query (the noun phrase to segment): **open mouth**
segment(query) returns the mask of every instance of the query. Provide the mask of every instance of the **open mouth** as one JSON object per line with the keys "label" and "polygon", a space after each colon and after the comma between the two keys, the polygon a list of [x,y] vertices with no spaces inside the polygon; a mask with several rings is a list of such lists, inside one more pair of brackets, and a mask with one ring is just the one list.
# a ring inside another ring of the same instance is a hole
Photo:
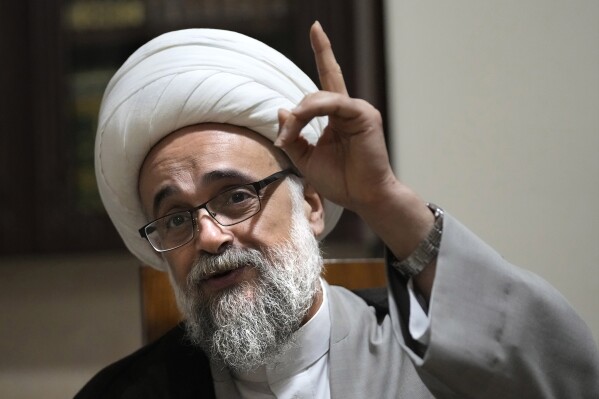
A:
{"label": "open mouth", "polygon": [[247,268],[247,266],[242,266],[237,268],[222,272],[212,274],[203,279],[202,280],[203,285],[207,286],[213,289],[222,289],[242,281],[244,272]]}
{"label": "open mouth", "polygon": [[235,268],[224,271],[215,272],[203,277],[201,280],[203,281],[205,280],[209,280],[215,278],[220,278],[228,275],[243,267],[243,266]]}
{"label": "open mouth", "polygon": [[205,278],[205,280],[211,279],[214,278],[219,278],[224,277],[232,273],[238,269],[233,269],[226,271],[213,274]]}

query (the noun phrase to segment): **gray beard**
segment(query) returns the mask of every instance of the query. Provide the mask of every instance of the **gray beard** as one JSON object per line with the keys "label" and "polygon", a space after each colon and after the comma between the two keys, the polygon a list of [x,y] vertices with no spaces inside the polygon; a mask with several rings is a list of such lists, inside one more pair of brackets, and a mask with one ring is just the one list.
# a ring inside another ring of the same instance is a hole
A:
{"label": "gray beard", "polygon": [[[320,289],[319,277],[322,270],[322,259],[317,242],[305,216],[298,210],[293,210],[291,239],[276,247],[259,250],[229,247],[224,253],[216,255],[201,254],[189,275],[184,290],[174,284],[179,306],[186,319],[187,336],[193,344],[201,348],[213,361],[220,363],[234,372],[244,372],[252,370],[273,360],[292,345],[294,333],[298,330]],[[205,275],[216,272],[223,272],[248,265],[257,269],[257,278],[223,290],[214,295],[208,295],[202,291],[200,281]]]}

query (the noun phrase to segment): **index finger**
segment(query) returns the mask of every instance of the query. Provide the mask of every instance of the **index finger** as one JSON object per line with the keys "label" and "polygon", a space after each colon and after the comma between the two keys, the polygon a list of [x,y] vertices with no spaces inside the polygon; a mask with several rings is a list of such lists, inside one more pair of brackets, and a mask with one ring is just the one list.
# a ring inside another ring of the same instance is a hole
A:
{"label": "index finger", "polygon": [[310,32],[310,37],[320,81],[323,90],[334,92],[346,95],[348,94],[341,69],[335,58],[330,41],[319,22],[317,20],[312,26]]}

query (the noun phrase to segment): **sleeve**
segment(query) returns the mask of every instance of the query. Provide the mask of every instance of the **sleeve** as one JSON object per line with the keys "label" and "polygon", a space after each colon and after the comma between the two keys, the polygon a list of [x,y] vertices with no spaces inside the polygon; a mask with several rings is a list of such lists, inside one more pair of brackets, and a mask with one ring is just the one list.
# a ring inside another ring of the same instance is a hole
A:
{"label": "sleeve", "polygon": [[396,337],[414,364],[420,377],[434,395],[439,398],[599,398],[599,351],[589,329],[567,302],[554,288],[534,274],[511,265],[452,217],[446,213],[434,285],[428,311],[430,319],[430,334],[427,346],[422,346],[409,335],[410,308],[407,282],[393,267],[388,267],[390,313]]}

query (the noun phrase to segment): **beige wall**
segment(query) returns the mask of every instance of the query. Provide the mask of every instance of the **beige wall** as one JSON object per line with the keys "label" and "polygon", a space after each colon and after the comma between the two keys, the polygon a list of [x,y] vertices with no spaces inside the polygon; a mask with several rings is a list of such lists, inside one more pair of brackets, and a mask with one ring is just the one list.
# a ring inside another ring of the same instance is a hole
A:
{"label": "beige wall", "polygon": [[599,336],[599,138],[599,2],[595,0],[443,1],[387,0],[385,5],[390,103],[389,110],[394,166],[403,180],[419,191],[424,198],[440,204],[498,250],[505,258],[542,276],[559,289],[590,325],[597,340]]}

